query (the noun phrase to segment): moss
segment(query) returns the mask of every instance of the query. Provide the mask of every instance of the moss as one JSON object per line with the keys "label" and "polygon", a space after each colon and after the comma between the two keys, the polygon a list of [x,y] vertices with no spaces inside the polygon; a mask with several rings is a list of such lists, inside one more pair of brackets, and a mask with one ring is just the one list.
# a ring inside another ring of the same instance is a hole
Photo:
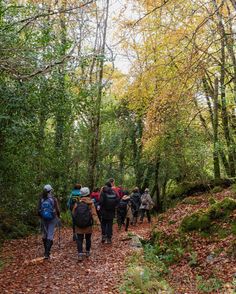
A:
{"label": "moss", "polygon": [[223,188],[220,186],[216,186],[210,191],[213,193],[218,193],[223,191]]}
{"label": "moss", "polygon": [[221,201],[213,204],[206,210],[200,210],[196,212],[195,212],[191,215],[184,217],[180,226],[180,229],[185,232],[195,230],[201,231],[208,230],[212,225],[212,221],[213,221],[220,218],[224,218],[230,214],[236,207],[236,202],[234,199],[230,198],[227,197]]}
{"label": "moss", "polygon": [[195,205],[199,204],[202,200],[198,198],[190,197],[183,199],[182,202],[184,204]]}
{"label": "moss", "polygon": [[187,216],[182,220],[181,227],[182,231],[186,232],[187,231],[197,230],[199,231],[208,229],[211,225],[211,221],[207,212],[203,210],[200,210],[196,212],[189,216]]}
{"label": "moss", "polygon": [[210,217],[212,220],[224,217],[226,216],[233,211],[236,207],[236,201],[233,199],[228,197],[219,202],[214,203],[211,207],[210,207],[208,212]]}
{"label": "moss", "polygon": [[216,202],[215,198],[211,197],[209,199],[209,204],[211,204],[211,205],[216,203]]}

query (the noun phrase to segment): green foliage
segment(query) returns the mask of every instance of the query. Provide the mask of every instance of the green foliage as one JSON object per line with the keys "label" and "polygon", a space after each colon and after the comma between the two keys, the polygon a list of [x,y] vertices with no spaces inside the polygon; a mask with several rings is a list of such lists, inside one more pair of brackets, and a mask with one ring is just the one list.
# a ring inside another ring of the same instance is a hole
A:
{"label": "green foliage", "polygon": [[228,216],[236,207],[236,201],[233,199],[227,197],[221,201],[215,203],[211,205],[208,209],[204,210],[200,210],[195,212],[191,215],[187,216],[185,216],[181,223],[180,229],[185,232],[195,230],[201,231],[208,230],[212,225],[212,221],[213,221],[220,218],[224,218]]}
{"label": "green foliage", "polygon": [[141,293],[139,294],[157,293],[157,291],[163,291],[166,293],[173,293],[167,282],[163,279],[167,271],[165,264],[153,255],[153,252],[151,248],[145,248],[143,257],[140,253],[133,254],[128,261],[128,266],[124,278],[124,282],[120,288],[120,293],[128,293],[132,294]]}
{"label": "green foliage", "polygon": [[181,203],[191,205],[196,205],[200,203],[201,201],[202,200],[196,197],[188,197],[184,199],[181,201]]}
{"label": "green foliage", "polygon": [[217,193],[222,192],[223,188],[220,186],[216,186],[210,191],[213,193]]}
{"label": "green foliage", "polygon": [[201,276],[197,276],[196,281],[197,279],[197,289],[202,292],[207,293],[211,293],[220,290],[222,287],[222,281],[219,279],[215,277],[213,277],[207,280],[203,280],[205,279]]}
{"label": "green foliage", "polygon": [[[146,251],[154,257],[154,256],[167,265],[170,265],[179,261],[183,255],[185,251],[184,248],[184,240],[181,239],[181,237],[171,236],[169,236],[162,232],[156,230],[156,231],[153,232],[151,239],[151,243],[146,245],[144,247]],[[145,255],[148,256],[148,254]]]}
{"label": "green foliage", "polygon": [[66,226],[71,227],[72,225],[72,219],[71,214],[69,210],[66,211],[61,213],[61,219],[63,226]]}
{"label": "green foliage", "polygon": [[197,252],[191,252],[189,258],[189,263],[188,261],[189,266],[193,267],[197,266],[198,262],[198,256]]}

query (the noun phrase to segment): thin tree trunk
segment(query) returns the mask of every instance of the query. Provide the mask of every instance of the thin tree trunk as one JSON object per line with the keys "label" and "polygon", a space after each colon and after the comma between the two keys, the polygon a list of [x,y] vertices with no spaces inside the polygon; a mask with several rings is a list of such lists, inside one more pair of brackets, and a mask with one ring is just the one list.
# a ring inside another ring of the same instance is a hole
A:
{"label": "thin tree trunk", "polygon": [[103,86],[104,66],[104,62],[105,50],[107,34],[107,26],[109,11],[109,0],[107,0],[106,3],[104,23],[102,42],[99,54],[98,69],[99,67],[98,74],[98,83],[97,96],[95,102],[95,111],[93,135],[91,147],[91,152],[90,156],[88,169],[89,181],[89,185],[91,189],[94,189],[96,183],[97,177],[97,166],[99,150],[100,136],[101,113],[101,108],[102,96]]}
{"label": "thin tree trunk", "polygon": [[215,88],[214,99],[214,118],[213,133],[214,143],[213,141],[214,146],[213,155],[214,171],[214,175],[215,179],[219,179],[220,177],[220,173],[219,154],[219,150],[218,131],[219,122],[218,115],[218,87],[219,85],[218,78],[215,78],[215,85],[214,90]]}

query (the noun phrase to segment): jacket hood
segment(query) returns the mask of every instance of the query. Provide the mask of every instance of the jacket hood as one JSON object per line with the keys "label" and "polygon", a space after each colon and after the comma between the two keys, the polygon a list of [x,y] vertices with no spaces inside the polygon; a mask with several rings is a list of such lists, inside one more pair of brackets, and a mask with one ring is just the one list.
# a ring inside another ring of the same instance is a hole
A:
{"label": "jacket hood", "polygon": [[80,190],[78,189],[73,189],[71,193],[73,197],[74,196],[80,196],[81,194]]}
{"label": "jacket hood", "polygon": [[89,197],[91,196],[85,196],[80,199],[81,202],[85,202],[87,204],[92,204],[93,202],[91,198]]}

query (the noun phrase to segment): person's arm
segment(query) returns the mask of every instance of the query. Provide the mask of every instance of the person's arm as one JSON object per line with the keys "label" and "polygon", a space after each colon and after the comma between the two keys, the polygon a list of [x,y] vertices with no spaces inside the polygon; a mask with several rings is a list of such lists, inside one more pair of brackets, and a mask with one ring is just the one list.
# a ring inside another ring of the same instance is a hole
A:
{"label": "person's arm", "polygon": [[91,209],[93,220],[97,223],[95,224],[100,224],[99,218],[98,218],[96,210],[94,203],[91,203]]}
{"label": "person's arm", "polygon": [[148,196],[148,198],[147,198],[150,204],[153,205],[154,205],[154,202],[151,197],[149,193]]}
{"label": "person's arm", "polygon": [[38,202],[37,211],[38,216],[41,217],[40,211],[41,207],[41,197]]}

